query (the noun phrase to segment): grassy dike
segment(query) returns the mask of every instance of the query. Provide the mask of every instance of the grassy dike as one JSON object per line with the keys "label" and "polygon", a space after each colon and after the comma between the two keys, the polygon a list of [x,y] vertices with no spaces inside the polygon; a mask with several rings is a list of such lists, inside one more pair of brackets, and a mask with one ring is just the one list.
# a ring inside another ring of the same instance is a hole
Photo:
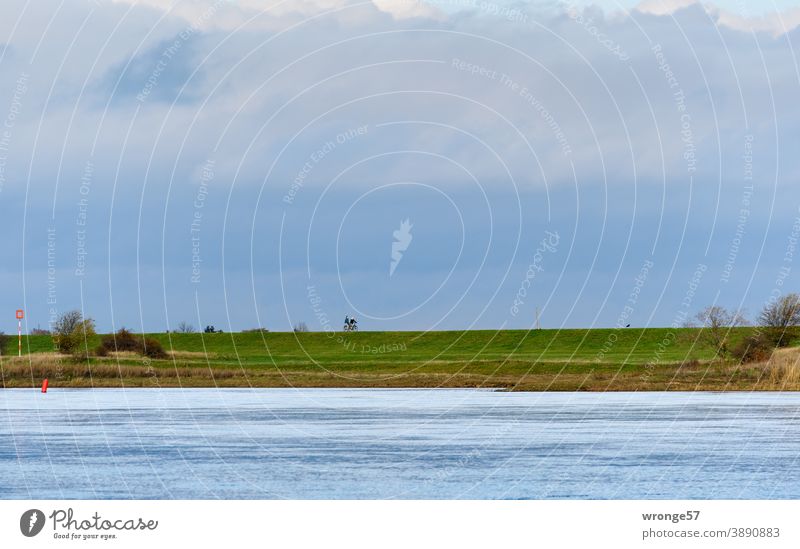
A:
{"label": "grassy dike", "polygon": [[[171,356],[163,360],[151,360],[129,353],[80,361],[54,353],[51,339],[46,336],[26,336],[22,344],[26,354],[21,359],[4,352],[0,366],[3,387],[38,387],[46,376],[51,387],[250,387],[469,387],[524,391],[749,390],[774,390],[794,388],[770,373],[769,364],[741,365],[713,359],[713,351],[701,343],[696,329],[628,329],[512,331],[364,332],[349,334],[299,333],[148,334],[160,340]],[[735,332],[734,339],[745,336],[746,328]],[[7,351],[16,352],[16,340],[10,342]],[[99,343],[99,338],[89,343],[92,349]]]}

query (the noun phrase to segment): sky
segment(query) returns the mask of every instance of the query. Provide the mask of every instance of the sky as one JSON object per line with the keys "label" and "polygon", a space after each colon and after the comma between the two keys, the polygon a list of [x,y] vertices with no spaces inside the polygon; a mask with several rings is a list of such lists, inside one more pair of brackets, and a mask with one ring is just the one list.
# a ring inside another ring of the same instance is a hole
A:
{"label": "sky", "polygon": [[363,330],[395,330],[533,328],[538,320],[544,328],[680,325],[707,305],[722,305],[753,317],[769,301],[798,287],[800,98],[800,6],[795,2],[657,0],[516,2],[472,0],[405,1],[121,0],[3,1],[0,31],[0,190],[5,258],[0,265],[0,331],[15,332],[15,309],[25,309],[24,329],[45,328],[62,312],[80,308],[104,332],[126,327],[144,331],[175,329],[180,322],[232,331],[262,327],[280,332],[303,322],[312,330],[339,329],[345,314],[357,316]]}

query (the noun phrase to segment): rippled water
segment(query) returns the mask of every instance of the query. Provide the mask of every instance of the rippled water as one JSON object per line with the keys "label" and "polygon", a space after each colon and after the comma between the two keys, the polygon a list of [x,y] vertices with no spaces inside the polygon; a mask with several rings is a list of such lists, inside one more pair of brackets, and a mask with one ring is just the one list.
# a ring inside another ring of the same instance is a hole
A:
{"label": "rippled water", "polygon": [[463,390],[444,390],[97,389],[91,390],[51,390],[46,396],[33,390],[0,390],[0,498],[426,498],[800,498],[800,394],[644,393],[509,393]]}

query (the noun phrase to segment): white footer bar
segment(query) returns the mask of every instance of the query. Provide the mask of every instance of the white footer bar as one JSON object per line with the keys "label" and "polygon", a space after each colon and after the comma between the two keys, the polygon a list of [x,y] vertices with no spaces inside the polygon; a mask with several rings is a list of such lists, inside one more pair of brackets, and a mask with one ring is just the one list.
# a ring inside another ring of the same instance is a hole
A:
{"label": "white footer bar", "polygon": [[86,547],[133,548],[222,547],[226,549],[257,547],[437,548],[598,547],[624,548],[631,547],[762,547],[767,548],[800,547],[800,503],[793,501],[377,501],[34,501],[0,501],[0,547]]}

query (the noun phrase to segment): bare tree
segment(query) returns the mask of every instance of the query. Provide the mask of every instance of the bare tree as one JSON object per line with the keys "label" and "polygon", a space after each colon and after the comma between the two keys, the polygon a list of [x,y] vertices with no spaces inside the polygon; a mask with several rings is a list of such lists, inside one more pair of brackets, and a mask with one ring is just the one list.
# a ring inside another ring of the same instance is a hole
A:
{"label": "bare tree", "polygon": [[296,324],[294,328],[294,332],[298,333],[302,333],[309,332],[308,326],[307,326],[305,322],[300,322]]}
{"label": "bare tree", "polygon": [[183,321],[178,324],[178,326],[176,330],[177,333],[194,333],[195,331],[194,327],[190,324],[184,321]]}
{"label": "bare tree", "polygon": [[747,325],[745,317],[738,311],[730,311],[724,307],[720,306],[709,306],[697,314],[695,318],[698,324],[701,329],[700,334],[701,339],[714,349],[717,356],[725,356],[730,353],[729,342],[731,331],[735,328]]}
{"label": "bare tree", "polygon": [[53,331],[55,335],[62,335],[71,334],[82,321],[83,320],[82,313],[77,310],[72,310],[64,313],[59,317],[53,325]]}
{"label": "bare tree", "polygon": [[759,317],[759,324],[764,327],[767,335],[776,346],[787,346],[797,335],[797,328],[800,324],[800,295],[794,293],[790,293],[765,306]]}

